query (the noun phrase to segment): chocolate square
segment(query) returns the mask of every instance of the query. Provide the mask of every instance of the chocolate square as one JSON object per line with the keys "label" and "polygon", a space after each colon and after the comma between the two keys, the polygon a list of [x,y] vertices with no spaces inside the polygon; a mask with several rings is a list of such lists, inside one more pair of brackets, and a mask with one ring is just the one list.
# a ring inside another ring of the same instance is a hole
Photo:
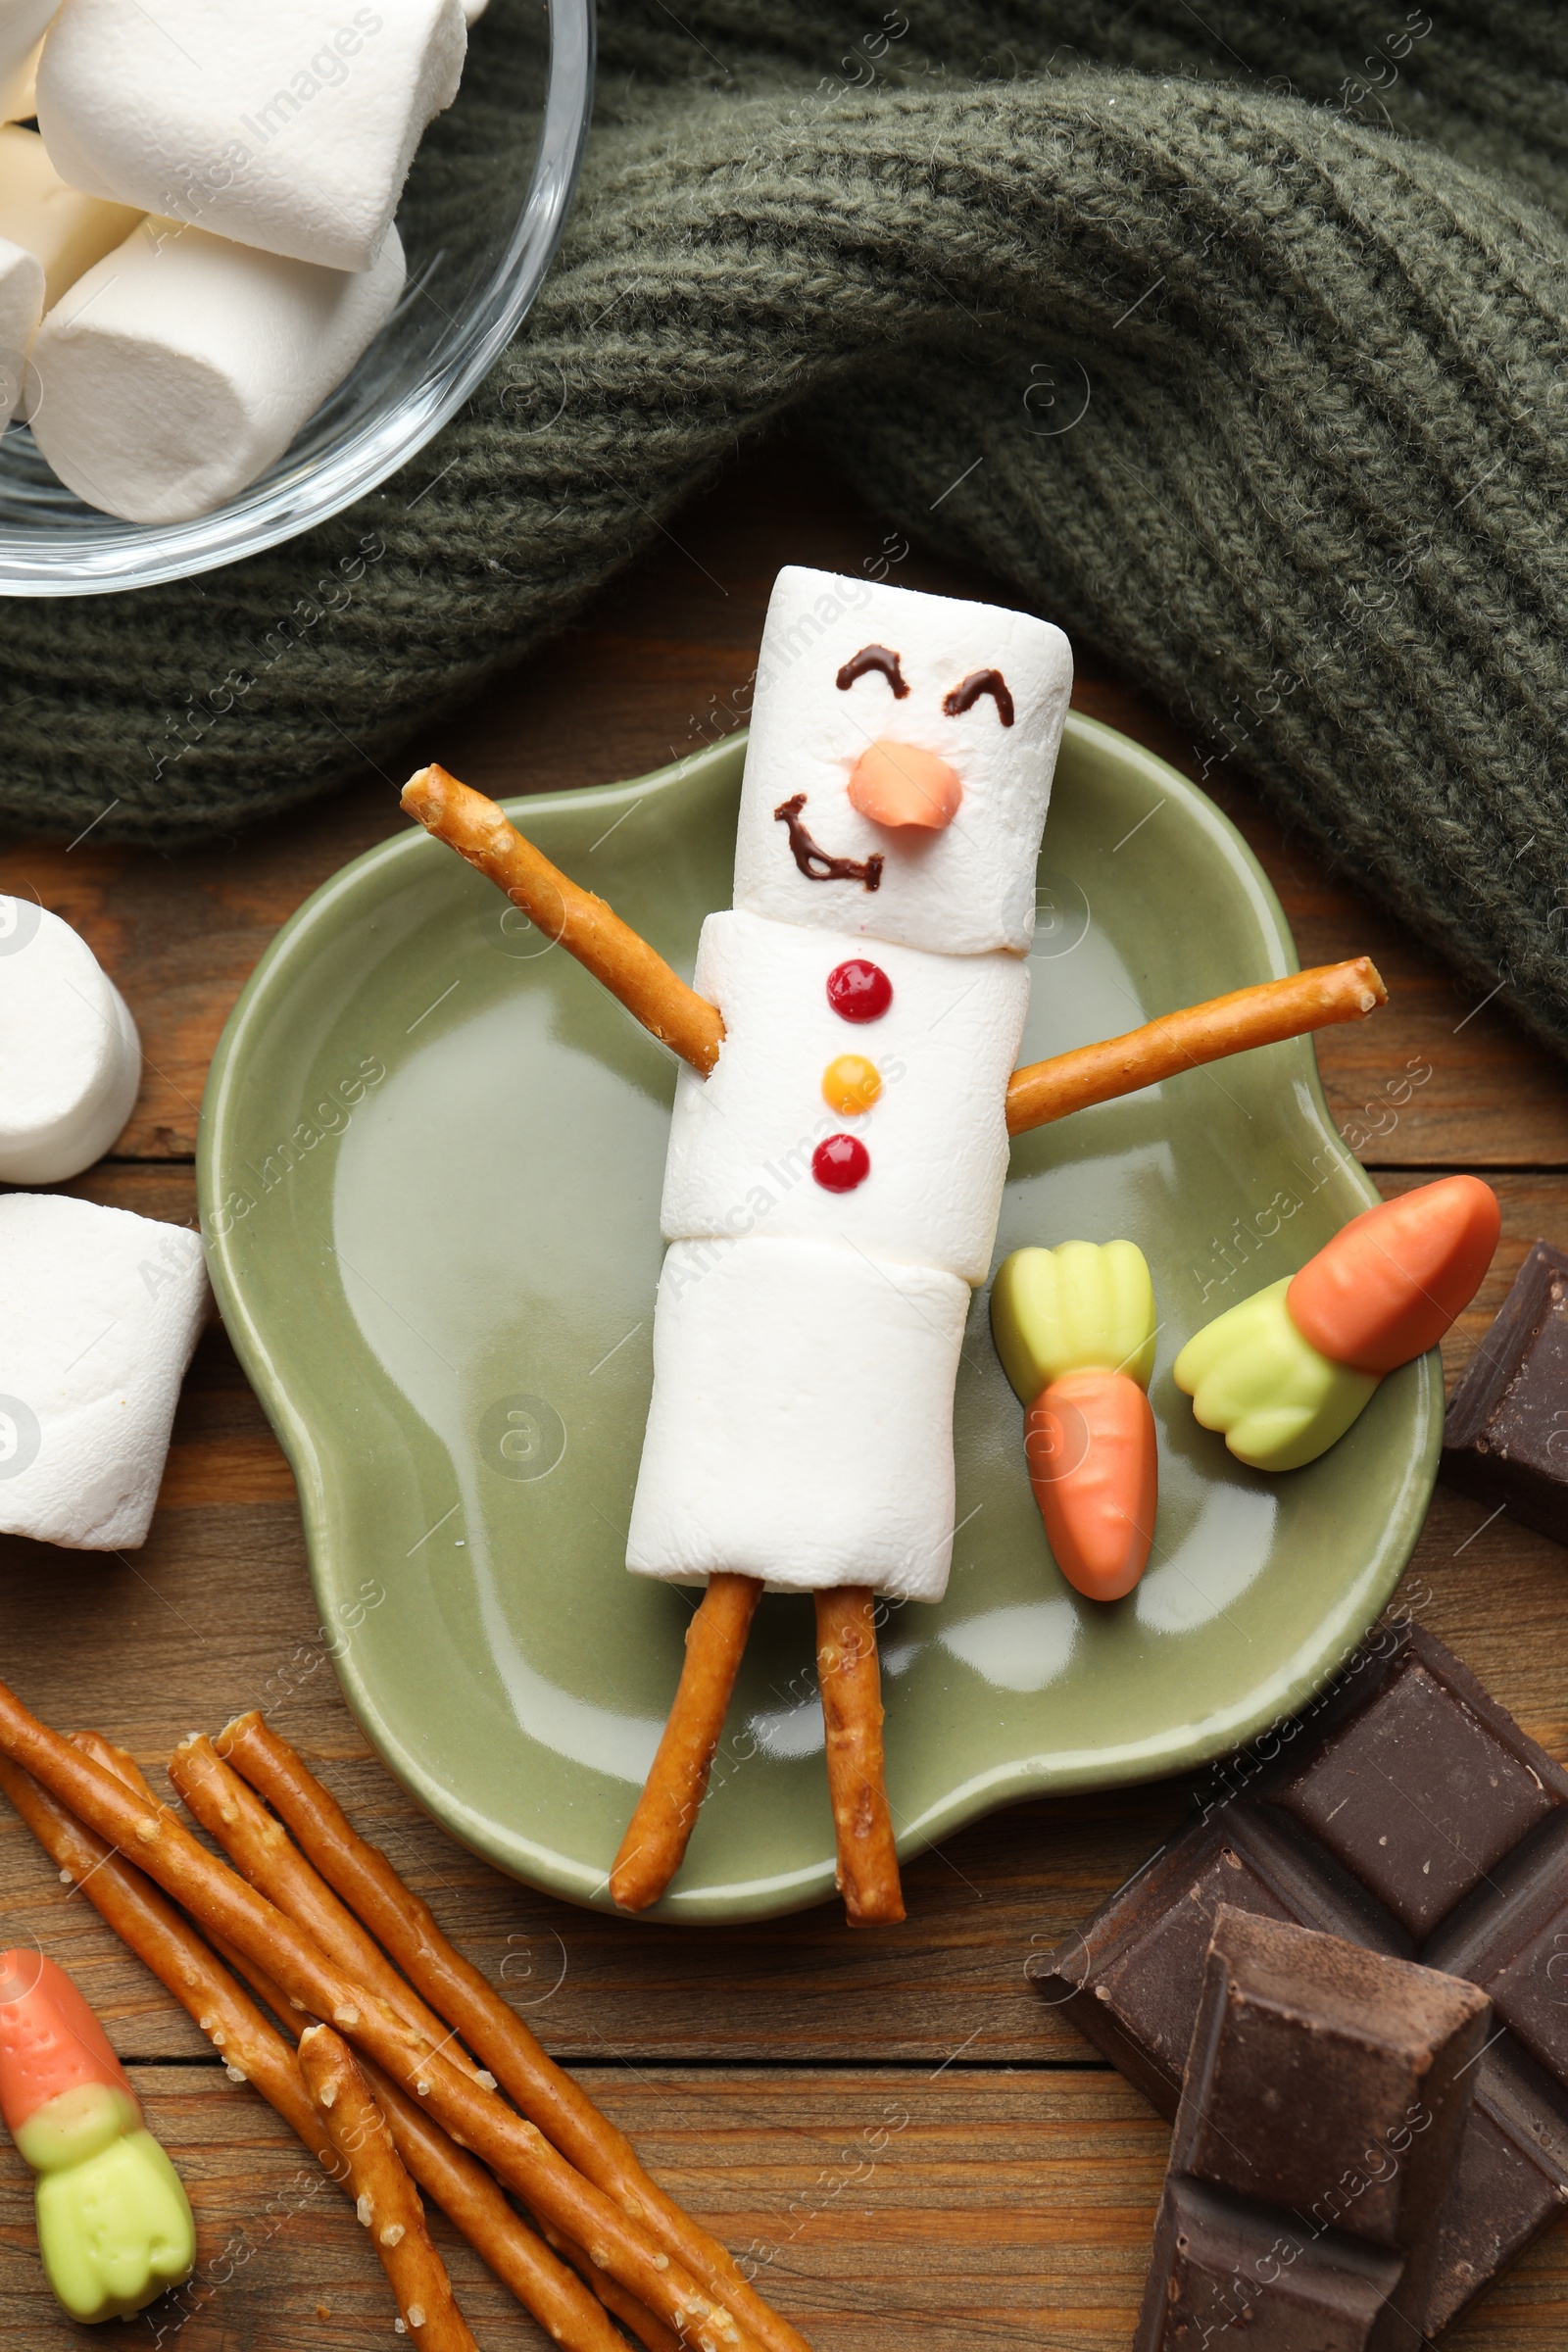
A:
{"label": "chocolate square", "polygon": [[1506,1505],[1514,1517],[1563,1543],[1568,1543],[1568,1255],[1539,1239],[1534,1243],[1499,1312],[1456,1387],[1446,1416],[1441,1472],[1446,1482],[1484,1501]]}
{"label": "chocolate square", "polygon": [[1333,2227],[1406,2254],[1433,2234],[1437,2206],[1452,2171],[1491,2014],[1485,1994],[1468,1984],[1318,1933],[1222,1908],[1209,1950],[1170,2160],[1173,2169],[1293,2211],[1317,2230]]}
{"label": "chocolate square", "polygon": [[1363,1705],[1337,1726],[1269,1791],[1267,1799],[1293,1816],[1382,1902],[1420,1944],[1526,1836],[1568,1798],[1568,1780],[1490,1700],[1469,1676],[1446,1670],[1458,1663],[1431,1652],[1423,1656],[1415,1645]]}
{"label": "chocolate square", "polygon": [[1156,2294],[1147,2298],[1133,2352],[1200,2352],[1221,2340],[1269,2352],[1367,2352],[1402,2267],[1398,2256],[1332,2233],[1314,2242],[1289,2216],[1277,2214],[1180,2177],[1169,2180],[1157,2219],[1151,2278],[1159,2282]]}

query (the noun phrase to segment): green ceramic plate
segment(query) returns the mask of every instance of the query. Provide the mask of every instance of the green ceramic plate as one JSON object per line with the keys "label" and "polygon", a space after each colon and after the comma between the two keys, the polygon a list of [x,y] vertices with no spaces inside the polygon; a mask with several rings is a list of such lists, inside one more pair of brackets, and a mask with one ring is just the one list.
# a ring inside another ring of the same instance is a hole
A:
{"label": "green ceramic plate", "polygon": [[[411,827],[326,883],[280,933],[237,1004],[212,1066],[200,1188],[215,1279],[229,1331],[296,1470],[320,1613],[349,1701],[390,1768],[452,1834],[510,1872],[572,1899],[608,1906],[605,1878],[675,1684],[691,1600],[621,1565],[651,1379],[651,1328],[672,1062],[584,972],[445,849]],[[1020,1422],[976,1298],[956,1396],[957,1540],[946,1601],[896,1609],[884,1631],[889,1792],[906,1856],[977,1814],[1034,1792],[1099,1787],[1200,1765],[1292,1708],[1344,1658],[1390,1595],[1418,1531],[1434,1477],[1443,1396],[1435,1355],[1386,1381],[1352,1433],[1316,1465],[1275,1481],[1243,1469],[1195,1422],[1168,1370],[1185,1337],[1224,1306],[1295,1267],[1375,1195],[1329,1126],[1309,1043],[1283,1044],[1083,1114],[1015,1145],[998,1246],[1130,1234],[1151,1258],[1162,1319],[1152,1399],[1161,1437],[1156,1558],[1134,1595],[1106,1608],[1077,1598],[1051,1560],[1025,1477]],[[1046,838],[1026,1059],[1128,1028],[1153,1012],[1295,968],[1280,906],[1236,830],[1192,784],[1109,729],[1069,720]],[[761,1603],[711,1792],[662,1916],[697,1922],[766,1916],[827,1897],[834,1864],[807,1598]],[[729,903],[741,739],[647,779],[514,806],[529,834],[690,973],[702,916]]]}

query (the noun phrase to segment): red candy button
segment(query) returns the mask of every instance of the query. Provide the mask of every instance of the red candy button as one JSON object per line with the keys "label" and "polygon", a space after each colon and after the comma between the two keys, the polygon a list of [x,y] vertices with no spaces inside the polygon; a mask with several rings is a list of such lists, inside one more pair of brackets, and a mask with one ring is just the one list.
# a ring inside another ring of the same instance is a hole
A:
{"label": "red candy button", "polygon": [[814,1151],[811,1163],[813,1176],[818,1185],[833,1193],[843,1194],[853,1191],[864,1181],[870,1172],[870,1155],[864,1145],[857,1138],[841,1133],[825,1140]]}
{"label": "red candy button", "polygon": [[857,958],[841,963],[827,976],[826,989],[831,1007],[840,1017],[857,1024],[871,1022],[885,1014],[892,1003],[893,989],[887,974],[872,961]]}

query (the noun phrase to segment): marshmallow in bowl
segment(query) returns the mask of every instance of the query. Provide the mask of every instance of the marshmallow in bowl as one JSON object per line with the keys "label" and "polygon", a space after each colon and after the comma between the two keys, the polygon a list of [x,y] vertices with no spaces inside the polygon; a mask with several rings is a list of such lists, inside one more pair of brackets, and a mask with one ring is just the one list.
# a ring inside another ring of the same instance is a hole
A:
{"label": "marshmallow in bowl", "polygon": [[38,133],[9,122],[0,128],[0,235],[33,253],[45,271],[45,308],[56,305],[73,284],[107,254],[123,242],[142,217],[139,210],[103,202],[66,183],[53,167]]}
{"label": "marshmallow in bowl", "polygon": [[19,1193],[0,1198],[0,1530],[74,1548],[122,1550],[144,1543],[162,1477],[179,1386],[208,1312],[209,1295],[200,1239],[193,1231],[61,1196]]}
{"label": "marshmallow in bowl", "polygon": [[[874,958],[892,986],[890,1009],[872,1024],[852,1028],[834,1011],[826,984],[835,967],[867,952],[855,936],[729,910],[708,917],[701,938],[693,985],[724,1015],[726,1033],[716,1067],[706,1079],[685,1067],[678,1078],[662,1210],[665,1240],[757,1234],[840,1241],[870,1255],[934,1266],[977,1286],[988,1273],[1008,1155],[1004,1094],[1017,1057],[1031,982],[1027,962],[1007,954],[955,957],[878,943]],[[871,1173],[850,1193],[829,1192],[811,1178],[812,1148],[840,1128],[864,1137]],[[822,1081],[849,1048],[874,1072],[881,1091],[867,1115],[844,1115],[828,1108]]]}
{"label": "marshmallow in bowl", "polygon": [[89,272],[45,318],[32,346],[30,377],[32,433],[43,455],[67,487],[97,508],[136,524],[179,522],[207,513],[242,491],[280,455],[391,316],[403,288],[405,265],[396,229],[389,229],[374,268],[355,274],[263,253],[173,221],[148,220]]}
{"label": "marshmallow in bowl", "polygon": [[857,1583],[910,1598],[940,1598],[949,1573],[954,1526],[953,1390],[970,1293],[957,1278],[934,1269],[869,1262],[850,1250],[804,1241],[748,1240],[672,1245],[661,1278],[655,1332],[655,1388],[628,1537],[627,1565],[635,1574],[698,1584],[717,1569],[753,1575],[776,1591],[809,1591]]}
{"label": "marshmallow in bowl", "polygon": [[65,0],[46,42],[37,84],[38,124],[56,168],[74,186],[291,259],[354,272],[375,269],[409,167],[425,123],[456,96],[467,40],[462,0],[384,0],[351,9],[330,0],[159,0],[155,10],[112,0]]}
{"label": "marshmallow in bowl", "polygon": [[[1071,650],[1061,630],[1030,614],[791,566],[779,572],[763,627],[737,835],[734,906],[784,923],[816,925],[950,955],[1030,951],[1035,922],[1035,866],[1071,683]],[[939,830],[879,824],[849,800],[850,775],[861,754],[888,740],[933,757],[954,772],[962,792],[954,819]],[[798,796],[797,820],[815,847],[817,871],[803,870],[777,812]],[[866,864],[878,859],[875,884],[827,872],[830,863]]]}
{"label": "marshmallow in bowl", "polygon": [[34,111],[34,78],[43,37],[60,0],[0,0],[0,119],[8,122],[27,119]]}
{"label": "marshmallow in bowl", "polygon": [[24,248],[0,236],[0,414],[8,413],[22,398],[26,354],[42,314],[44,294],[44,274],[37,258]]}
{"label": "marshmallow in bowl", "polygon": [[140,1079],[140,1043],[129,1011],[84,941],[65,921],[29,899],[0,896],[0,1181],[24,1185],[56,1183],[79,1173],[111,1148],[131,1113]]}

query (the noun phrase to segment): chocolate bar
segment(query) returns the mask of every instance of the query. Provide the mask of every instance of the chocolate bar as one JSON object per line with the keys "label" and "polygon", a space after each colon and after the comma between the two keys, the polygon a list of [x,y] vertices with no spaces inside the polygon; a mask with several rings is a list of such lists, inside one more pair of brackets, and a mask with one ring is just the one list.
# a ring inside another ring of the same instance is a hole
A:
{"label": "chocolate bar", "polygon": [[1109,1899],[1079,1934],[1035,1965],[1042,1990],[1168,2116],[1177,2108],[1215,1916],[1222,1903],[1471,1979],[1494,1998],[1493,2039],[1479,2064],[1456,2185],[1444,2205],[1437,2269],[1422,2326],[1434,2337],[1568,2204],[1568,2007],[1555,1999],[1568,1963],[1568,1775],[1532,1741],[1445,1645],[1421,1626],[1383,1628],[1313,1705],[1219,1768],[1200,1821]]}
{"label": "chocolate bar", "polygon": [[1516,1518],[1562,1543],[1568,1543],[1568,1255],[1540,1240],[1534,1243],[1499,1312],[1456,1387],[1446,1415],[1441,1472],[1447,1483],[1485,1501],[1505,1505]]}
{"label": "chocolate bar", "polygon": [[1487,1995],[1455,1979],[1322,1935],[1221,1905],[1210,1943],[1134,2352],[1193,2352],[1233,2327],[1256,2352],[1405,2352],[1418,2336],[1439,2253],[1438,2213],[1453,2183],[1476,2070],[1492,2016]]}

